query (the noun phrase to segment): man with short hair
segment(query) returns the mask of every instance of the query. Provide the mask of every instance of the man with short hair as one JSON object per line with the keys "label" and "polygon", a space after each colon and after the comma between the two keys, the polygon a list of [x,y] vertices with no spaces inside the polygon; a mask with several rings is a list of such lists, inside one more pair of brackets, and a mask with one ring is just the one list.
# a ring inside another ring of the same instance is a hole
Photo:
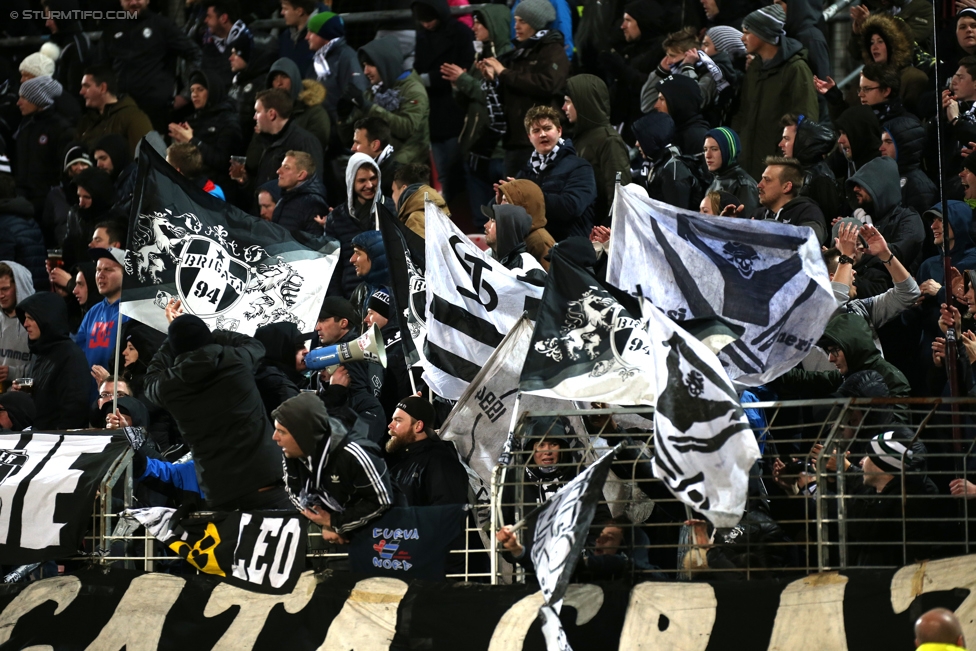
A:
{"label": "man with short hair", "polygon": [[[556,242],[571,236],[588,236],[599,216],[595,214],[595,205],[597,198],[597,189],[594,172],[590,163],[578,156],[571,141],[563,139],[559,112],[550,106],[533,106],[525,116],[524,127],[534,150],[526,166],[518,173],[517,178],[526,178],[540,186],[544,195],[548,230]],[[498,186],[505,180],[500,180],[495,189],[497,196]]]}
{"label": "man with short hair", "polygon": [[277,202],[271,190],[263,188],[257,192],[257,201],[259,209],[259,217],[266,221],[272,221]]}
{"label": "man with short hair", "polygon": [[266,78],[266,87],[283,90],[291,96],[292,108],[290,118],[291,123],[306,130],[317,139],[324,153],[329,150],[332,130],[332,121],[323,104],[326,93],[324,86],[315,80],[303,78],[298,66],[291,58],[282,57],[272,64]]}
{"label": "man with short hair", "polygon": [[282,403],[274,412],[274,441],[282,451],[286,488],[291,501],[309,520],[322,527],[322,537],[325,542],[345,544],[353,533],[378,517],[393,504],[393,494],[386,465],[382,459],[379,447],[366,437],[359,423],[348,429],[337,418],[332,418],[321,401],[314,395],[303,393]]}
{"label": "man with short hair", "polygon": [[914,626],[916,647],[921,651],[965,651],[965,640],[961,624],[953,612],[945,608],[934,608],[922,614],[916,621]]}
{"label": "man with short hair", "polygon": [[130,154],[134,154],[136,146],[143,136],[153,130],[153,126],[149,118],[129,95],[120,95],[115,74],[110,67],[103,66],[93,66],[86,69],[82,81],[80,94],[84,99],[87,110],[80,119],[77,127],[78,137],[90,149],[105,135],[116,133],[126,137],[130,150]]}
{"label": "man with short hair", "polygon": [[803,172],[798,160],[791,158],[770,156],[766,158],[766,167],[758,184],[759,199],[762,207],[753,214],[751,218],[777,221],[798,226],[807,226],[813,230],[818,243],[824,243],[826,236],[826,220],[818,205],[810,197],[800,196],[800,192],[803,186]]}
{"label": "man with short hair", "polygon": [[327,215],[330,209],[325,197],[325,189],[311,156],[307,152],[288,150],[278,171],[278,185],[281,190],[281,197],[274,209],[271,221],[287,229],[292,233],[303,232],[318,236],[323,232],[322,225],[314,218],[319,215]]}
{"label": "man with short hair", "polygon": [[183,143],[174,143],[167,148],[166,155],[166,161],[183,176],[205,192],[222,200],[226,200],[223,189],[212,181],[204,172],[202,155],[197,146],[189,142]]}
{"label": "man with short hair", "polygon": [[218,78],[226,88],[231,85],[233,73],[227,59],[231,52],[246,43],[248,51],[253,45],[253,35],[240,16],[239,2],[231,0],[206,0],[203,4],[205,11],[203,18],[205,29],[201,35],[203,68],[211,79]]}
{"label": "man with short hair", "polygon": [[798,116],[791,113],[783,116],[780,123],[783,127],[782,137],[779,143],[779,147],[784,157],[798,160],[803,169],[803,184],[799,191],[800,195],[809,197],[817,203],[824,215],[836,216],[840,212],[839,199],[840,194],[835,175],[826,161],[826,156],[834,150],[837,142],[837,134],[829,126],[818,123],[804,116]]}
{"label": "man with short hair", "polygon": [[117,222],[113,221],[103,221],[96,224],[91,241],[89,244],[89,249],[98,248],[121,248],[126,239],[123,226]]}
{"label": "man with short hair", "polygon": [[[90,252],[91,257],[96,263],[96,282],[97,290],[104,299],[88,310],[74,338],[75,343],[83,350],[91,369],[93,378],[107,374],[107,369],[112,367],[119,324],[119,301],[121,297],[123,271],[125,260],[125,251],[117,248],[92,248]],[[89,383],[90,401],[96,400],[97,392],[97,385],[93,379]],[[122,316],[122,323],[128,321],[130,317]]]}
{"label": "man with short hair", "polygon": [[[353,143],[350,149],[354,152],[363,153],[371,157],[379,168],[383,181],[383,194],[395,198],[392,187],[395,174],[401,165],[394,158],[394,148],[391,142],[391,131],[386,121],[378,117],[366,117],[357,121],[354,125]],[[415,163],[416,166],[424,163]]]}
{"label": "man with short hair", "polygon": [[9,260],[0,261],[0,390],[8,390],[13,380],[24,376],[24,372],[30,362],[30,352],[28,334],[17,317],[16,305],[34,293],[34,286],[29,271],[21,265]]}
{"label": "man with short hair", "polygon": [[279,57],[287,57],[296,63],[302,76],[304,76],[312,63],[313,55],[306,40],[307,33],[307,25],[311,16],[315,13],[317,8],[315,0],[281,0],[280,14],[287,27],[279,33],[278,44]]}
{"label": "man with short hair", "polygon": [[450,208],[440,193],[430,186],[430,166],[419,163],[399,167],[395,173],[393,183],[393,200],[397,208],[397,219],[421,238],[425,238],[425,200],[429,200],[447,216],[451,216]]}

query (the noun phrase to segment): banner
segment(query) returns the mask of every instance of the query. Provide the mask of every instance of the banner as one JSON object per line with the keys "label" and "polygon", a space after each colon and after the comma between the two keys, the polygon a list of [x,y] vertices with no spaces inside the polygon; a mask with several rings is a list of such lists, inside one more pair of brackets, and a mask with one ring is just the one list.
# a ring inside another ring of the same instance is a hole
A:
{"label": "banner", "polygon": [[83,548],[82,537],[91,526],[97,492],[100,484],[111,467],[129,447],[123,439],[109,435],[57,434],[25,431],[0,435],[0,565],[20,565],[76,555]]}
{"label": "banner", "polygon": [[464,520],[466,505],[462,504],[420,507],[394,507],[386,511],[379,519],[371,521],[353,536],[349,549],[351,569],[355,572],[370,576],[385,576],[404,580],[419,579],[434,581],[444,580],[447,557],[451,544],[461,533]]}
{"label": "banner", "polygon": [[626,292],[647,298],[676,322],[718,315],[746,329],[743,336],[723,348],[718,356],[731,379],[747,385],[759,385],[777,378],[804,358],[821,335],[836,306],[819,245],[811,229],[773,222],[715,217],[685,211],[647,198],[629,186],[621,186],[617,193],[606,281]]}
{"label": "banner", "polygon": [[223,578],[227,583],[244,589],[271,594],[283,594],[293,591],[304,568],[307,539],[307,520],[296,511],[232,512],[223,513],[201,512],[192,514],[178,523],[171,522],[176,509],[154,507],[125,510],[124,516],[138,521],[157,539],[201,572]]}
{"label": "banner", "polygon": [[506,268],[476,246],[432,202],[426,202],[426,305],[428,333],[425,354],[428,361],[423,377],[428,386],[437,394],[450,400],[457,400],[498,345],[524,312],[534,313],[543,289],[537,282]]}
{"label": "banner", "polygon": [[423,366],[426,361],[423,350],[427,335],[426,315],[425,240],[385,211],[378,211],[379,228],[381,232],[390,270],[391,288],[396,309],[406,363],[408,367]]}
{"label": "banner", "polygon": [[184,311],[199,316],[212,329],[222,329],[252,335],[257,328],[274,322],[291,321],[303,332],[312,331],[340,253],[338,243],[326,237],[313,238],[300,233],[301,243],[283,227],[257,218],[195,187],[150,147],[140,147],[139,174],[129,235],[121,304],[121,312],[164,332],[169,328],[164,309],[171,298],[181,299]]}

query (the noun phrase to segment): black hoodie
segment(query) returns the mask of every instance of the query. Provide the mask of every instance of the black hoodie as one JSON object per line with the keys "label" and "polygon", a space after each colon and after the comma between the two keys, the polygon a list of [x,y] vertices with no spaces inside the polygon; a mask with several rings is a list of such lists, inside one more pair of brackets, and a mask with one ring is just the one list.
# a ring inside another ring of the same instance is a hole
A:
{"label": "black hoodie", "polygon": [[674,124],[672,118],[664,113],[653,112],[633,123],[632,128],[644,157],[650,164],[647,172],[646,187],[650,198],[684,209],[697,211],[705,188],[700,185],[686,164],[670,148],[674,139]]}
{"label": "black hoodie", "polygon": [[925,128],[916,117],[909,115],[892,119],[882,123],[882,129],[889,134],[895,145],[896,159],[901,180],[902,199],[904,204],[913,208],[921,215],[939,200],[938,189],[932,181],[920,168],[923,152],[927,143]]}
{"label": "black hoodie", "polygon": [[296,352],[302,344],[302,335],[295,324],[290,322],[279,322],[260,327],[255,332],[254,337],[264,345],[266,353],[255,374],[255,379],[268,415],[273,420],[271,413],[283,402],[299,394],[305,383],[295,364]]}
{"label": "black hoodie", "polygon": [[65,265],[69,267],[80,262],[89,260],[88,247],[96,224],[102,220],[115,204],[117,196],[111,177],[105,172],[96,168],[90,168],[77,175],[74,180],[77,187],[85,189],[93,200],[89,208],[74,206],[69,210],[67,232],[63,245],[63,258]]}
{"label": "black hoodie", "polygon": [[34,421],[34,429],[39,431],[84,428],[87,422],[90,375],[88,362],[83,352],[71,339],[67,309],[61,296],[48,292],[38,292],[21,301],[15,309],[22,325],[28,314],[36,322],[40,332],[39,338],[28,343],[32,356],[26,374],[34,380],[32,393],[37,415]]}
{"label": "black hoodie", "polygon": [[667,112],[675,122],[676,136],[674,144],[684,153],[693,155],[701,151],[709,125],[701,114],[702,93],[696,80],[680,75],[675,75],[662,81],[659,88],[660,92],[665,98],[668,108]]}
{"label": "black hoodie", "polygon": [[801,163],[804,173],[804,180],[800,195],[813,199],[820,207],[824,215],[832,219],[840,214],[839,209],[841,191],[836,182],[836,177],[824,158],[836,147],[837,135],[830,127],[804,118],[796,128],[793,151],[793,156]]}
{"label": "black hoodie", "polygon": [[[207,89],[208,95],[206,104],[190,116],[187,121],[193,131],[193,137],[190,142],[196,146],[200,152],[204,166],[208,174],[214,176],[219,184],[225,185],[228,180],[229,156],[244,153],[244,144],[237,116],[237,110],[233,100],[227,96],[226,87],[223,81],[210,73],[198,70],[191,73],[189,77],[190,84],[200,84]],[[253,102],[250,109],[253,115]]]}

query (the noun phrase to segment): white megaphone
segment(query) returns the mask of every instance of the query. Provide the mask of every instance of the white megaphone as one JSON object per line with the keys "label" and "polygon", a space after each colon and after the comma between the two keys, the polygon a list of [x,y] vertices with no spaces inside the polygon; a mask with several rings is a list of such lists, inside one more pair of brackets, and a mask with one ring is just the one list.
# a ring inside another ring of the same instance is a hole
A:
{"label": "white megaphone", "polygon": [[378,326],[374,324],[364,334],[354,341],[321,348],[310,351],[305,358],[306,369],[317,371],[328,369],[332,370],[343,363],[359,361],[376,362],[386,369],[387,361],[384,342]]}

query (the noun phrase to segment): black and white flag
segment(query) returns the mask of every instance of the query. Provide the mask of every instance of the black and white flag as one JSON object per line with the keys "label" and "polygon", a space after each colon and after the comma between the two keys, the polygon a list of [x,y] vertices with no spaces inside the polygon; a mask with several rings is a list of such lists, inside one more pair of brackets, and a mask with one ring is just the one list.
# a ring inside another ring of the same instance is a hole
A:
{"label": "black and white flag", "polygon": [[423,367],[426,361],[423,351],[427,335],[426,313],[425,240],[385,211],[378,211],[379,229],[382,235],[390,271],[391,287],[403,344],[404,356],[408,367]]}
{"label": "black and white flag", "polygon": [[123,439],[109,435],[95,436],[30,432],[0,434],[0,564],[12,566],[76,555],[82,547],[82,537],[91,524],[96,495],[100,484],[111,467],[129,447]]}
{"label": "black and white flag", "polygon": [[288,594],[294,589],[304,568],[307,539],[305,518],[295,511],[229,512],[198,512],[176,523],[172,521],[175,509],[160,507],[125,510],[124,516],[139,522],[158,540],[201,572],[222,578],[228,583],[244,589],[271,594]]}
{"label": "black and white flag", "polygon": [[647,198],[629,186],[621,186],[617,193],[606,281],[626,292],[646,297],[676,321],[718,315],[746,329],[743,336],[723,348],[718,356],[731,378],[743,384],[758,385],[774,379],[800,362],[819,338],[836,306],[819,246],[812,229],[773,222],[707,216],[685,211]]}
{"label": "black and white flag", "polygon": [[425,353],[427,360],[423,377],[428,386],[437,394],[450,400],[457,400],[504,337],[526,311],[533,313],[543,292],[541,284],[505,267],[475,245],[431,202],[426,202],[426,307],[428,332]]}
{"label": "black and white flag", "polygon": [[164,308],[171,297],[181,299],[184,311],[198,316],[212,328],[251,334],[260,326],[283,321],[293,321],[302,332],[312,330],[339,256],[338,243],[325,237],[313,238],[300,233],[301,243],[283,227],[254,217],[194,186],[150,147],[140,147],[138,181],[128,239],[121,312],[164,332],[168,329]]}
{"label": "black and white flag", "polygon": [[530,554],[544,602],[539,615],[542,620],[548,648],[552,651],[570,648],[558,619],[566,589],[584,548],[589,530],[617,448],[610,451],[564,486],[541,507],[530,521],[533,532]]}

